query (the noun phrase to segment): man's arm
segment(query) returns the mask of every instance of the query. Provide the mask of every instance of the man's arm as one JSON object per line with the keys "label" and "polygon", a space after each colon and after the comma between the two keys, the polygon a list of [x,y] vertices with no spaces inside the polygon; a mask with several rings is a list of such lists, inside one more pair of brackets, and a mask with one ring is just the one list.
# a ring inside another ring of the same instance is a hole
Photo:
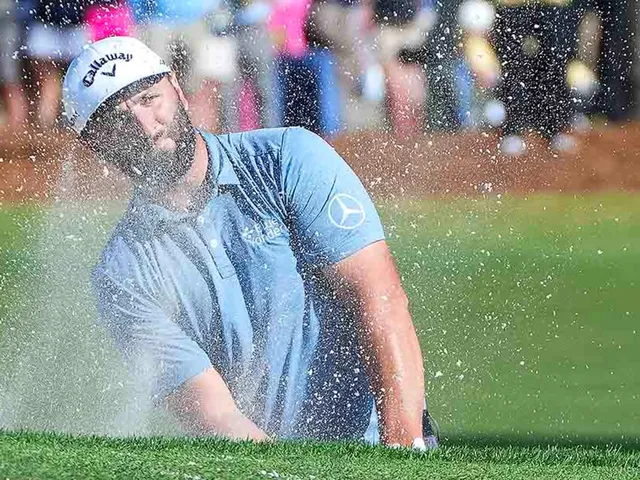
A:
{"label": "man's arm", "polygon": [[[129,272],[117,272],[119,280],[99,268],[94,271],[92,278],[101,320],[113,336],[116,345],[133,370],[150,382],[151,392],[155,398],[163,400],[170,411],[176,415],[186,430],[197,435],[214,435],[237,439],[265,440],[268,436],[239,411],[224,380],[212,366],[209,358],[201,348],[163,308],[163,300],[152,297],[149,292],[161,290],[157,285],[132,280],[132,278],[158,280],[153,276],[135,275]],[[111,264],[129,266],[135,264],[127,255],[130,251],[122,248],[121,256],[130,261]]]}
{"label": "man's arm", "polygon": [[167,408],[175,415],[186,430],[195,435],[214,435],[236,440],[249,440],[262,441],[270,439],[266,433],[240,412],[229,390],[221,376],[214,369],[210,368],[186,382],[176,391],[169,395],[165,401]]}
{"label": "man's arm", "polygon": [[287,214],[287,222],[301,247],[298,252],[303,263],[324,269],[328,282],[333,284],[335,292],[356,315],[363,358],[368,369],[382,426],[382,441],[387,444],[412,445],[414,439],[422,437],[422,411],[424,404],[424,383],[421,353],[408,309],[408,303],[391,255],[384,241],[384,232],[375,207],[361,182],[337,152],[318,136],[299,128],[289,128],[283,132],[279,181],[283,192],[283,208]]}
{"label": "man's arm", "polygon": [[422,437],[422,416],[425,395],[422,354],[408,308],[408,301],[403,289],[391,254],[385,241],[378,241],[324,270],[341,301],[355,314],[362,357],[369,375],[381,424],[381,437],[384,444],[411,446],[414,439]]}

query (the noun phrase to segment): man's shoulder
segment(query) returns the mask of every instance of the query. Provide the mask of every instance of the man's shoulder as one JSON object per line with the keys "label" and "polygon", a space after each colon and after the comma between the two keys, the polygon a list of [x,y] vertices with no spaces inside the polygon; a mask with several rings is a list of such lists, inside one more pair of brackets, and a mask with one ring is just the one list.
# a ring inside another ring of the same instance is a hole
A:
{"label": "man's shoulder", "polygon": [[142,246],[144,242],[145,229],[139,228],[138,224],[140,220],[139,216],[129,207],[118,222],[115,227],[103,248],[97,263],[94,268],[94,275],[101,274],[112,276],[118,276],[139,268],[140,258],[140,254],[143,250]]}
{"label": "man's shoulder", "polygon": [[236,152],[242,156],[258,156],[266,154],[280,153],[283,148],[289,148],[300,145],[300,143],[313,142],[320,138],[317,135],[302,127],[281,127],[279,128],[270,128],[220,135],[215,136],[223,148],[229,149]]}
{"label": "man's shoulder", "polygon": [[249,131],[216,135],[216,138],[223,148],[240,155],[245,155],[252,156],[272,153],[280,151],[282,143],[282,139],[287,129],[285,128],[269,128],[267,129],[251,130]]}

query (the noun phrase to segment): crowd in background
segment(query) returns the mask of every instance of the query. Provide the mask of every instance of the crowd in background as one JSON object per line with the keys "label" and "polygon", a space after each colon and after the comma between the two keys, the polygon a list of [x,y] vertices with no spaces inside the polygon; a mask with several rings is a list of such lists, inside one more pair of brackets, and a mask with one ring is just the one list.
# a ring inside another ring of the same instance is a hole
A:
{"label": "crowd in background", "polygon": [[505,153],[520,154],[527,148],[522,136],[537,131],[556,149],[570,149],[574,143],[570,131],[586,127],[594,116],[618,121],[633,118],[638,74],[637,12],[633,0],[51,0],[0,0],[0,124],[16,129],[32,123],[47,128],[61,125],[60,87],[65,68],[85,44],[111,35],[135,35],[159,53],[174,68],[189,98],[195,124],[216,131],[237,131],[263,127],[301,125],[328,138],[348,130],[385,128],[401,139],[424,131],[499,128],[503,134],[502,147]]}

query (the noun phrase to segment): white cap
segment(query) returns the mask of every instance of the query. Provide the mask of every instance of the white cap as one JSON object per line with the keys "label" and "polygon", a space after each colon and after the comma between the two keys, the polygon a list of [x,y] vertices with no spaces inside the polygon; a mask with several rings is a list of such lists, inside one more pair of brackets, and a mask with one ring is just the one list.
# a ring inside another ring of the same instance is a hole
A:
{"label": "white cap", "polygon": [[63,97],[64,115],[72,128],[78,133],[82,131],[90,117],[107,99],[124,88],[142,79],[171,71],[159,55],[154,52],[143,43],[133,37],[110,37],[85,46],[82,51],[72,62],[65,76],[63,84]]}

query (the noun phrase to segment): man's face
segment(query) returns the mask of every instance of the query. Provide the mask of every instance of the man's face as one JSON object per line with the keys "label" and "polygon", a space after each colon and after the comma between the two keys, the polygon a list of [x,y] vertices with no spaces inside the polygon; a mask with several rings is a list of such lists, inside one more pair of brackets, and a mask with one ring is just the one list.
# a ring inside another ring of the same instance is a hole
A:
{"label": "man's face", "polygon": [[135,184],[156,192],[165,190],[173,185],[187,173],[193,162],[195,149],[196,131],[187,114],[184,97],[173,76],[165,76],[151,85],[143,84],[119,98],[105,109],[96,113],[83,132],[82,138],[89,147],[100,159],[114,164],[132,179]]}

